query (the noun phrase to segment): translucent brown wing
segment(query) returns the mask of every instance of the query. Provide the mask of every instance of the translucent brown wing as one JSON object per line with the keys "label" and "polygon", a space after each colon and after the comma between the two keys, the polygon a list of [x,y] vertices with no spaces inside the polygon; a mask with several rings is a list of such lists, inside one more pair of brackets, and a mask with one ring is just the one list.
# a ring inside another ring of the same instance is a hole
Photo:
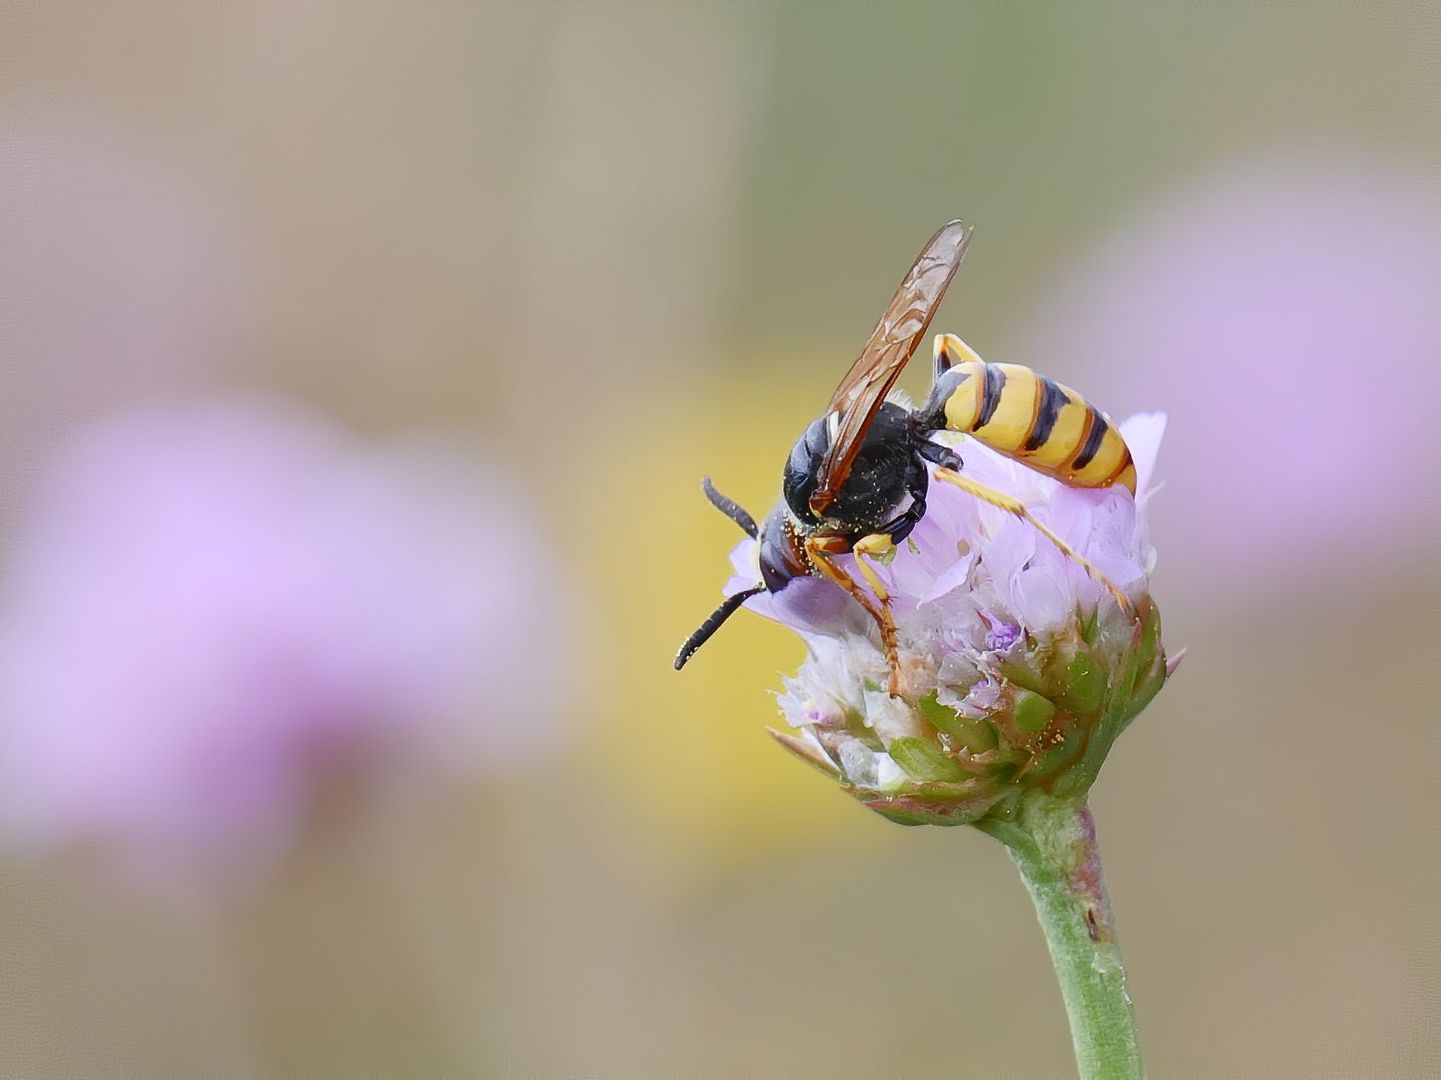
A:
{"label": "translucent brown wing", "polygon": [[964,256],[973,228],[954,220],[937,231],[922,250],[881,317],[861,353],[838,386],[826,411],[840,414],[834,438],[818,475],[818,486],[808,503],[813,513],[822,516],[845,483],[872,420],[926,332],[946,290]]}

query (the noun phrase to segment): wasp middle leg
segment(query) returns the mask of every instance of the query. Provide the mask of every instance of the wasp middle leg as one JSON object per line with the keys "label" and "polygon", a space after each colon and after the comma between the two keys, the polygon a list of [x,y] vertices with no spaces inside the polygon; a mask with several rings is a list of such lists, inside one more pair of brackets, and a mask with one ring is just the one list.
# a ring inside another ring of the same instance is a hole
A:
{"label": "wasp middle leg", "polygon": [[856,549],[843,538],[818,534],[805,538],[805,555],[820,575],[842,587],[862,606],[878,625],[889,670],[888,691],[892,696],[900,696],[900,682],[897,628],[889,607],[889,592],[857,553],[857,563],[875,592],[875,604],[855,579],[833,560],[833,556],[850,553]]}

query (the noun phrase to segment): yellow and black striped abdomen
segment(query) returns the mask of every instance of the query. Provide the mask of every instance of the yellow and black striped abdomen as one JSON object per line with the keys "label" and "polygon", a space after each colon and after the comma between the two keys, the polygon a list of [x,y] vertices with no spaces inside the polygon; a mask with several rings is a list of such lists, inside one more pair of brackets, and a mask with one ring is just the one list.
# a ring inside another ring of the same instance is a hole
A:
{"label": "yellow and black striped abdomen", "polygon": [[1118,484],[1135,493],[1136,474],[1129,449],[1109,418],[1074,390],[1018,364],[992,364],[974,358],[957,364],[938,376],[931,401],[948,429],[965,433],[1001,453],[1074,487],[1105,487]]}

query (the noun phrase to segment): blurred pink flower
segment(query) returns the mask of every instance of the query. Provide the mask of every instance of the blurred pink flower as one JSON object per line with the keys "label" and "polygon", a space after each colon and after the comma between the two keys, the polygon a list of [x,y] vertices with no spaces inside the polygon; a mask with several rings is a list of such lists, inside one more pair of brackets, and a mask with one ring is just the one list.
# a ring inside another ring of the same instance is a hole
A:
{"label": "blurred pink flower", "polygon": [[1161,510],[1171,564],[1207,589],[1306,581],[1321,562],[1344,574],[1387,569],[1373,557],[1379,540],[1388,551],[1414,544],[1423,526],[1417,469],[1429,459],[1441,331],[1441,252],[1434,238],[1436,208],[1400,176],[1337,156],[1297,154],[1258,160],[1205,180],[1136,218],[1072,267],[1035,313],[1011,358],[1061,376],[1081,363],[1092,365],[1085,392],[1114,410],[1141,401],[1166,401],[1170,412],[1167,471],[1174,493]]}
{"label": "blurred pink flower", "polygon": [[283,850],[326,780],[357,776],[380,783],[503,766],[542,747],[553,734],[567,641],[564,597],[535,524],[510,486],[437,447],[364,449],[315,419],[274,406],[232,404],[130,415],[83,432],[59,463],[13,548],[0,627],[0,826],[14,844],[36,849],[72,841],[93,842],[136,870],[165,877],[227,877],[257,868]]}

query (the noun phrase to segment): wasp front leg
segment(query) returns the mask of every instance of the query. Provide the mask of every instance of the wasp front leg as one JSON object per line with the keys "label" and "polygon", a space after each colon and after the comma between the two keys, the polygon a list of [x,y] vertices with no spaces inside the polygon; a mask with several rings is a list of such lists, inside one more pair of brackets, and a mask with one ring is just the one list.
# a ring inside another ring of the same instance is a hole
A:
{"label": "wasp front leg", "polygon": [[856,556],[858,568],[877,599],[884,604],[889,602],[890,597],[886,587],[870,563],[889,565],[896,556],[898,543],[906,539],[926,511],[923,492],[902,515],[854,543],[851,551]]}
{"label": "wasp front leg", "polygon": [[[880,546],[892,546],[888,536],[867,537],[853,547],[843,537],[814,534],[806,538],[804,548],[807,559],[820,575],[844,588],[878,624],[889,671],[888,691],[893,696],[900,696],[898,640],[897,628],[889,608],[889,592],[860,555],[860,546],[875,538]],[[832,560],[834,556],[849,553],[854,550],[858,553],[857,563],[875,593],[876,603],[871,598],[853,577]]]}
{"label": "wasp front leg", "polygon": [[874,533],[863,538],[854,545],[853,552],[857,560],[857,566],[874,594],[881,603],[888,604],[890,600],[889,593],[884,583],[871,565],[871,561],[884,565],[889,564],[895,557],[897,550],[894,537],[887,533]]}

